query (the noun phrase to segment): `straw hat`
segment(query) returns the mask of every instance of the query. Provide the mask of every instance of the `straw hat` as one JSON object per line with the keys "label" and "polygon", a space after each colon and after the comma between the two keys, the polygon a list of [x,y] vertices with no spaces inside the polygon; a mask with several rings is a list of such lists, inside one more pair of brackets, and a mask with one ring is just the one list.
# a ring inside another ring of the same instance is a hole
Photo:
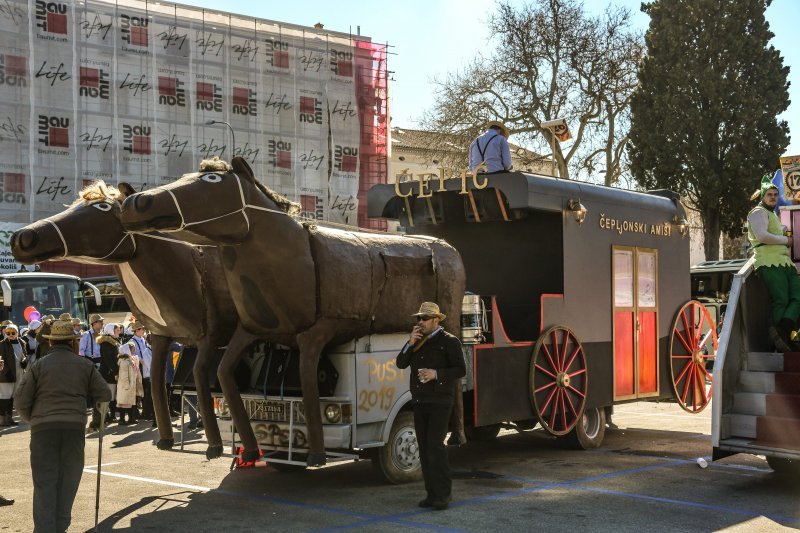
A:
{"label": "straw hat", "polygon": [[506,139],[509,137],[510,133],[508,129],[502,122],[496,121],[489,121],[486,126],[487,129],[494,127],[500,128],[502,134]]}
{"label": "straw hat", "polygon": [[129,324],[130,329],[134,332],[139,329],[146,329],[146,327],[143,323],[136,321],[134,321]]}
{"label": "straw hat", "polygon": [[68,313],[64,313],[52,323],[50,333],[42,335],[44,338],[52,340],[67,340],[78,339],[82,336],[74,332],[72,321],[73,317]]}
{"label": "straw hat", "polygon": [[96,323],[96,322],[106,320],[99,314],[91,314],[89,318],[89,323],[90,325]]}
{"label": "straw hat", "polygon": [[431,302],[423,302],[420,307],[418,312],[410,316],[433,316],[437,317],[442,320],[446,319],[446,315],[440,312],[439,306],[435,303]]}

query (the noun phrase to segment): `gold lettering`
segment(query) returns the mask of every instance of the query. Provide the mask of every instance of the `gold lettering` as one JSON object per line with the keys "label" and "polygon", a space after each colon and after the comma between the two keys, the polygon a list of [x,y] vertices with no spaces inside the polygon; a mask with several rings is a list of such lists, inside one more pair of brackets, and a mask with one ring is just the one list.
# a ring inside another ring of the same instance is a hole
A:
{"label": "gold lettering", "polygon": [[420,185],[420,191],[418,195],[419,198],[427,198],[432,196],[432,191],[429,190],[428,182],[431,176],[435,176],[435,174],[426,173],[424,174],[420,174],[418,178]]}
{"label": "gold lettering", "polygon": [[405,194],[400,193],[400,184],[407,182],[402,180],[403,177],[407,176],[410,178],[406,181],[411,181],[413,178],[413,174],[408,174],[408,169],[404,169],[400,174],[396,175],[395,188],[395,192],[397,196],[402,197],[409,197],[412,193],[411,189]]}
{"label": "gold lettering", "polygon": [[441,192],[445,190],[445,176],[446,168],[444,167],[440,167],[439,170],[439,188],[438,192]]}
{"label": "gold lettering", "polygon": [[466,186],[467,180],[468,170],[463,170],[460,177],[461,183],[461,190],[460,188],[459,194],[463,194],[461,195],[467,194]]}
{"label": "gold lettering", "polygon": [[484,162],[482,162],[474,169],[473,176],[473,182],[474,188],[479,189],[483,189],[487,187],[489,181],[488,177],[483,180],[482,184],[479,184],[478,178],[480,169],[484,171],[484,172],[488,172],[488,169]]}

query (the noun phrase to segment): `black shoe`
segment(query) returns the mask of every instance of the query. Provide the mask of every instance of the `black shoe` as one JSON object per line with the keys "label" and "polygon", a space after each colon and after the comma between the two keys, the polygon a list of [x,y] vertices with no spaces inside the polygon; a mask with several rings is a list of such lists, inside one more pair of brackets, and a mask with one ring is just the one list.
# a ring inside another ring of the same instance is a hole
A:
{"label": "black shoe", "polygon": [[15,500],[2,497],[0,497],[0,507],[3,506],[8,506],[13,505]]}
{"label": "black shoe", "polygon": [[119,424],[121,426],[125,426],[129,425],[129,423],[128,421],[124,419],[120,419]]}
{"label": "black shoe", "polygon": [[431,506],[433,509],[438,511],[447,509],[449,504],[449,499],[445,500],[439,500],[433,501]]}
{"label": "black shoe", "polygon": [[151,427],[153,428],[157,428],[157,423],[154,419]]}
{"label": "black shoe", "polygon": [[432,507],[433,503],[432,500],[427,497],[426,498],[418,502],[418,506],[422,508],[428,508]]}
{"label": "black shoe", "polygon": [[197,421],[192,423],[190,423],[187,425],[188,429],[193,430],[197,429],[198,427]]}
{"label": "black shoe", "polygon": [[768,334],[776,349],[780,352],[789,352],[794,351],[788,341],[782,337],[780,330],[774,326],[770,326],[768,330]]}
{"label": "black shoe", "polygon": [[199,418],[196,426],[198,429],[202,429],[204,427],[203,424],[202,418]]}

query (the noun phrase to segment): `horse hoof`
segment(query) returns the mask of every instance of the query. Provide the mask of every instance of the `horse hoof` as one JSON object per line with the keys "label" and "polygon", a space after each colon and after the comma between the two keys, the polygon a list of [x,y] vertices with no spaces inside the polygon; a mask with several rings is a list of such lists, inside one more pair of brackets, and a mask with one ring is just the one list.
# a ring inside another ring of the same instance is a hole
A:
{"label": "horse hoof", "polygon": [[241,454],[241,462],[253,462],[257,461],[260,457],[260,450],[256,449],[257,450],[244,450]]}
{"label": "horse hoof", "polygon": [[322,466],[326,464],[326,457],[324,453],[309,453],[307,460],[307,466]]}
{"label": "horse hoof", "polygon": [[160,439],[157,443],[157,448],[160,450],[169,450],[173,447],[174,443],[174,439]]}
{"label": "horse hoof", "polygon": [[213,459],[218,458],[222,455],[223,451],[223,445],[216,445],[214,446],[208,446],[206,452],[206,458],[209,460]]}

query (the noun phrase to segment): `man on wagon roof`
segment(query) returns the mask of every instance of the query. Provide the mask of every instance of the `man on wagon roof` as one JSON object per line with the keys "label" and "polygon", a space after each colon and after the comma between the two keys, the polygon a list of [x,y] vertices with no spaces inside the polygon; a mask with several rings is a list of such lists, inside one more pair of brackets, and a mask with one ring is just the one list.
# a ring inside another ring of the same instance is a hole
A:
{"label": "man on wagon roof", "polygon": [[474,140],[470,146],[469,167],[471,172],[475,172],[482,162],[485,163],[485,172],[489,174],[503,172],[509,172],[512,168],[512,163],[509,145],[507,139],[509,135],[509,130],[505,125],[497,121],[490,121],[487,125],[487,129],[485,133]]}

